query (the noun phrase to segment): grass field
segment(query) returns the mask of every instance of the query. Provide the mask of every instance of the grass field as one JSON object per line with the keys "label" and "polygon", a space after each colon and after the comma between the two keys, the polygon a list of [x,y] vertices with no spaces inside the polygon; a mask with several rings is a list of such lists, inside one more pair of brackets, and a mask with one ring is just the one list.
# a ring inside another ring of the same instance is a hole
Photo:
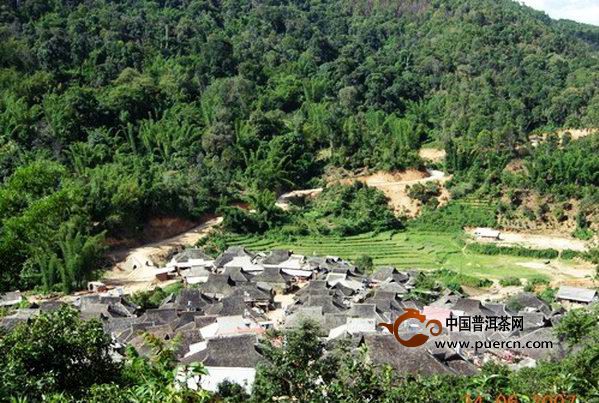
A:
{"label": "grass field", "polygon": [[375,234],[370,233],[347,237],[296,237],[286,241],[255,236],[233,236],[226,241],[230,245],[242,245],[253,251],[266,251],[277,248],[291,249],[296,253],[308,255],[330,255],[352,260],[362,255],[367,255],[373,258],[375,266],[389,265],[404,269],[431,269],[446,268],[460,273],[483,278],[496,279],[513,276],[528,278],[544,273],[536,269],[525,268],[516,264],[518,262],[543,261],[541,260],[514,256],[498,255],[494,256],[475,254],[464,250],[463,234],[458,232],[445,233],[411,229],[400,232],[386,232]]}
{"label": "grass field", "polygon": [[567,273],[569,268],[577,265],[573,260],[559,260],[559,266],[566,269],[560,274],[553,272],[544,263],[547,259],[501,254],[494,255],[484,254],[466,248],[465,240],[467,236],[462,228],[468,226],[494,227],[496,223],[496,204],[489,200],[479,200],[473,197],[466,197],[452,202],[442,208],[423,212],[417,219],[409,221],[405,230],[362,234],[354,236],[296,236],[288,239],[271,236],[243,235],[226,237],[226,245],[242,245],[253,251],[266,251],[277,248],[288,249],[303,255],[336,256],[353,260],[365,254],[373,258],[375,266],[394,266],[400,269],[413,269],[428,270],[444,268],[466,276],[495,280],[509,277],[528,278],[542,276],[549,280],[557,280],[574,277]]}

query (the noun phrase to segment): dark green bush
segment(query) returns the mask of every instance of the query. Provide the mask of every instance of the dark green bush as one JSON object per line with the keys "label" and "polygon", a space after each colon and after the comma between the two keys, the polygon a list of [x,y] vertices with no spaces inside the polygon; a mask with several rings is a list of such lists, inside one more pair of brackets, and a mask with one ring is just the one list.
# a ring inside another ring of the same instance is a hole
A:
{"label": "dark green bush", "polygon": [[499,280],[500,285],[505,287],[510,286],[519,286],[521,285],[521,281],[519,278],[515,277],[507,277]]}
{"label": "dark green bush", "polygon": [[514,247],[500,246],[490,243],[469,243],[466,250],[476,253],[487,255],[501,255],[499,254],[545,259],[553,259],[559,257],[559,251],[552,249],[531,249],[520,247]]}
{"label": "dark green bush", "polygon": [[451,202],[444,207],[435,209],[425,209],[420,216],[408,224],[412,228],[424,230],[452,232],[460,230],[467,226],[474,227],[493,227],[497,224],[495,210],[492,204],[489,208],[457,202]]}

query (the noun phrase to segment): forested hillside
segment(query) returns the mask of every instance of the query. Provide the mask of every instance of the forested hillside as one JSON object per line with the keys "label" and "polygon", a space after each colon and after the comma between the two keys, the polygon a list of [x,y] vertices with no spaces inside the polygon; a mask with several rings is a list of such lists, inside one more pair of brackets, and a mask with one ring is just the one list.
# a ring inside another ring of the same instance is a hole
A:
{"label": "forested hillside", "polygon": [[[599,73],[596,28],[551,20],[546,16],[509,0],[320,1],[86,0],[7,0],[0,5],[0,186],[0,290],[41,286],[49,290],[59,284],[68,292],[92,277],[106,238],[134,237],[148,218],[166,214],[195,219],[251,189],[269,189],[276,192],[315,184],[326,165],[353,168],[399,169],[423,166],[417,152],[423,142],[444,145],[448,154],[447,169],[475,187],[510,179],[524,186],[571,196],[588,195],[599,183],[599,165],[596,136],[583,145],[545,146],[529,153],[530,176],[499,179],[505,164],[528,148],[528,134],[557,128],[595,127],[599,126]],[[561,170],[560,160],[567,161],[567,171]]]}

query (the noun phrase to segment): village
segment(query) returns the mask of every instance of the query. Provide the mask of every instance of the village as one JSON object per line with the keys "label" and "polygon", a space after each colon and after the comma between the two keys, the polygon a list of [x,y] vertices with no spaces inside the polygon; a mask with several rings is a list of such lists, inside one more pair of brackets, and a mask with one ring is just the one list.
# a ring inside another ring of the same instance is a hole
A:
{"label": "village", "polygon": [[[213,391],[225,380],[239,384],[250,391],[258,364],[262,361],[259,342],[270,329],[291,329],[308,320],[318,323],[323,341],[332,348],[338,340],[347,340],[354,349],[364,345],[372,363],[389,365],[400,373],[473,375],[488,361],[501,362],[514,369],[534,366],[537,360],[564,357],[568,349],[551,331],[568,308],[597,303],[597,290],[561,286],[556,296],[558,303],[551,306],[532,293],[520,293],[501,303],[481,301],[440,286],[417,294],[415,287],[425,274],[416,270],[400,271],[392,267],[378,267],[370,276],[350,262],[335,256],[303,256],[284,249],[256,254],[236,245],[213,259],[198,248],[186,249],[174,255],[162,269],[153,267],[147,262],[135,270],[152,270],[157,286],[182,281],[183,289],[166,297],[157,309],[140,309],[118,288],[108,287],[102,282],[90,282],[89,290],[69,302],[79,310],[82,319],[100,319],[105,330],[114,340],[114,359],[121,359],[126,346],[132,346],[142,355],[152,354],[145,335],[150,334],[164,341],[177,340],[177,357],[182,367],[194,363],[203,363],[208,373],[200,378],[187,378],[188,386]],[[394,323],[402,314],[414,310],[420,312],[429,320],[436,320],[443,324],[443,332],[417,348],[409,348],[397,342],[398,333],[404,339],[425,331],[423,323],[413,320],[402,322],[394,336],[380,323]],[[449,318],[515,318],[523,322],[519,329],[481,329],[446,328]],[[66,302],[44,301],[17,310],[0,320],[0,327],[8,330],[40,313],[57,309]],[[2,295],[1,306],[19,307],[24,298],[17,292]],[[508,349],[503,347],[507,340],[513,341]]]}

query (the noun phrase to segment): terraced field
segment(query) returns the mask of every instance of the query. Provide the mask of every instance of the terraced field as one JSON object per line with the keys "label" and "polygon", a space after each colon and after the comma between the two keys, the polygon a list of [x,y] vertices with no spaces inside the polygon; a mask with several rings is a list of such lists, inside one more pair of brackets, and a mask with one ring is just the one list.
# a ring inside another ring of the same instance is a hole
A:
{"label": "terraced field", "polygon": [[243,245],[252,250],[267,250],[275,248],[286,248],[291,249],[298,253],[309,255],[332,255],[350,259],[354,259],[362,255],[368,255],[372,257],[377,265],[393,265],[404,268],[437,268],[442,266],[449,254],[461,252],[457,240],[452,241],[451,236],[442,237],[433,242],[425,233],[413,234],[386,232],[378,234],[363,234],[346,238],[334,237],[319,238],[311,237],[299,237],[292,241],[279,241],[267,238],[235,237],[229,243],[233,245]]}
{"label": "terraced field", "polygon": [[[242,245],[252,251],[266,251],[277,248],[290,249],[297,253],[308,255],[337,256],[352,260],[362,255],[372,256],[375,266],[389,265],[404,269],[418,269],[425,270],[445,268],[461,273],[482,278],[497,279],[510,276],[525,278],[542,275],[551,278],[553,273],[543,268],[543,260],[501,255],[494,256],[474,254],[465,250],[462,238],[465,234],[458,232],[436,232],[411,229],[403,232],[387,232],[376,234],[371,233],[348,237],[298,237],[285,241],[270,238],[247,236],[233,236],[226,241],[230,245]],[[522,267],[522,261],[537,263],[536,268]],[[576,264],[572,262],[563,262],[563,264]]]}
{"label": "terraced field", "polygon": [[[389,231],[381,233],[368,233],[349,237],[331,236],[298,236],[287,239],[265,236],[248,235],[244,236],[229,236],[225,242],[229,245],[242,245],[252,251],[266,251],[277,248],[290,249],[297,253],[306,255],[335,256],[353,260],[363,255],[371,256],[376,266],[390,265],[402,269],[414,269],[427,270],[445,268],[466,275],[497,280],[506,277],[514,276],[524,278],[543,276],[553,280],[576,279],[588,269],[573,260],[556,260],[550,265],[545,264],[546,260],[507,255],[483,255],[465,249],[466,233],[461,229],[465,226],[495,226],[496,203],[468,197],[453,201],[444,208],[422,213],[420,217],[407,223],[407,229],[402,231]],[[570,272],[579,274],[570,276]],[[554,262],[560,270],[555,269]]]}

